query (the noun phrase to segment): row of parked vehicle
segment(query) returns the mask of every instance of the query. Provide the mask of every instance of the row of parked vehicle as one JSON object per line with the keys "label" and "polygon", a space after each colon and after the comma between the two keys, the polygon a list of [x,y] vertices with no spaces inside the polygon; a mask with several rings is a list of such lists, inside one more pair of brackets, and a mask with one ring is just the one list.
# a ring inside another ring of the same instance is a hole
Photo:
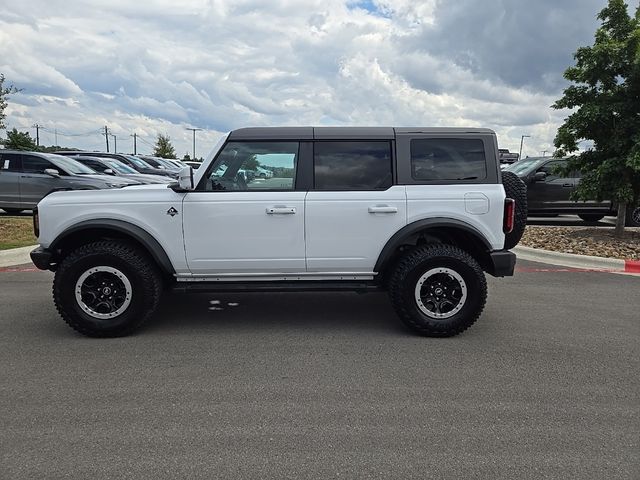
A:
{"label": "row of parked vehicle", "polygon": [[113,188],[135,185],[170,183],[177,179],[179,171],[187,165],[180,161],[142,155],[132,155],[98,152],[62,151],[51,154],[36,152],[0,150],[0,208],[11,214],[34,208],[41,199],[53,191]]}

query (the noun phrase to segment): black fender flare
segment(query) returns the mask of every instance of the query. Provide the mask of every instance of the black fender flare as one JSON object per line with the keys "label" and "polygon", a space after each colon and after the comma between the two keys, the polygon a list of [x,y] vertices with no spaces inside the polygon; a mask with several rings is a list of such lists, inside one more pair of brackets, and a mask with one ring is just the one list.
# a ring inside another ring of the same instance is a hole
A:
{"label": "black fender flare", "polygon": [[378,258],[374,268],[374,272],[383,272],[387,266],[397,248],[402,245],[405,240],[412,235],[418,232],[426,230],[434,230],[440,228],[453,228],[472,235],[483,245],[487,253],[492,251],[492,247],[481,232],[473,226],[463,221],[455,219],[440,217],[418,220],[407,225],[398,231],[387,241]]}
{"label": "black fender flare", "polygon": [[92,219],[77,223],[65,230],[53,240],[48,249],[55,252],[67,237],[84,230],[97,229],[117,232],[123,234],[132,238],[142,245],[148,252],[164,273],[170,274],[174,274],[175,270],[169,258],[164,249],[154,237],[142,228],[126,221],[115,219]]}

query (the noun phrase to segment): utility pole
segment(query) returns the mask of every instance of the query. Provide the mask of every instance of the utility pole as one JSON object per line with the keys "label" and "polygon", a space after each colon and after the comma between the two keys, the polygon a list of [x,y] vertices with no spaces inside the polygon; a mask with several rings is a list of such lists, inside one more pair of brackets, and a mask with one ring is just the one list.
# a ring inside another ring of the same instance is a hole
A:
{"label": "utility pole", "polygon": [[106,125],[104,128],[104,132],[106,143],[106,152],[109,153],[109,142],[108,135],[109,135],[108,131],[108,127]]}
{"label": "utility pole", "polygon": [[521,141],[519,155],[519,160],[523,159],[522,158],[522,151],[524,138],[529,138],[532,136],[528,135],[522,135],[521,137]]}
{"label": "utility pole", "polygon": [[200,131],[203,129],[199,128],[186,128],[186,130],[189,130],[193,132],[193,159],[195,162],[196,154],[196,131]]}
{"label": "utility pole", "polygon": [[111,138],[112,136],[114,140],[114,153],[117,153],[117,136],[113,134],[110,134]]}
{"label": "utility pole", "polygon": [[546,150],[544,150],[541,152],[543,157],[545,157],[547,152],[549,151]]}
{"label": "utility pole", "polygon": [[133,154],[136,155],[137,155],[137,133],[134,132],[134,134],[129,136],[133,137]]}
{"label": "utility pole", "polygon": [[37,123],[33,125],[33,129],[34,127],[36,130],[36,145],[39,146],[39,129],[42,128],[39,124],[37,124]]}

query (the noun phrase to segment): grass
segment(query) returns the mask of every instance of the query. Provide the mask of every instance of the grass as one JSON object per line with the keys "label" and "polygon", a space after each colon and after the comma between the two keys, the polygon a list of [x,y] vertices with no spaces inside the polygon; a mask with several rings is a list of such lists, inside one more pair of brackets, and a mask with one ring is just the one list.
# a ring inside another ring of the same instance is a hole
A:
{"label": "grass", "polygon": [[14,248],[27,246],[36,244],[37,240],[33,233],[33,228],[32,217],[27,216],[25,217],[0,217],[0,250],[4,250]]}

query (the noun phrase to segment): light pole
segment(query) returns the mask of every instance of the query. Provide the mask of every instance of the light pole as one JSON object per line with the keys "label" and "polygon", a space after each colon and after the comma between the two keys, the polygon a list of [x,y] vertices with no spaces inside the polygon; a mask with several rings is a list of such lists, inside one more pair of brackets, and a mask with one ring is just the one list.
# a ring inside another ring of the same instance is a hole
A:
{"label": "light pole", "polygon": [[193,156],[192,160],[194,160],[195,162],[196,156],[196,131],[200,131],[203,129],[199,128],[187,128],[185,129],[193,132]]}
{"label": "light pole", "polygon": [[109,134],[114,140],[114,153],[117,153],[117,136],[114,134]]}
{"label": "light pole", "polygon": [[529,138],[532,136],[528,135],[523,135],[522,134],[521,139],[519,155],[518,161],[522,159],[522,151],[524,138]]}

